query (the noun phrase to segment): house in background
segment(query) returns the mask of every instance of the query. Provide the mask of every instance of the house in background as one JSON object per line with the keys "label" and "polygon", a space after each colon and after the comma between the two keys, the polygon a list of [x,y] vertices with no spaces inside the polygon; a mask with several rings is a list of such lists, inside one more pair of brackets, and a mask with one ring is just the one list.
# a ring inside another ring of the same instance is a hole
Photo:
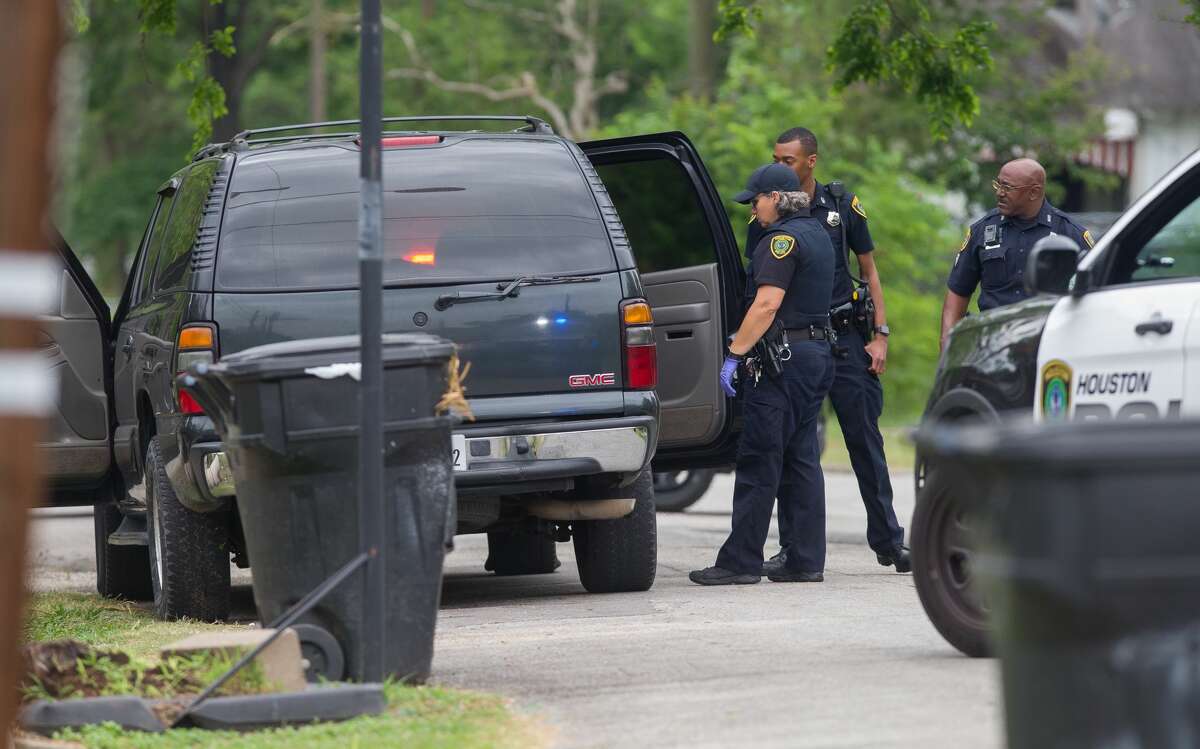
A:
{"label": "house in background", "polygon": [[1178,0],[1059,0],[1046,14],[1059,33],[1064,53],[1090,42],[1106,54],[1115,74],[1103,84],[1096,105],[1104,108],[1105,134],[1077,157],[1078,162],[1118,176],[1120,185],[1113,191],[1095,190],[1081,183],[1070,185],[1063,209],[1076,213],[1120,212],[1181,160],[1200,146],[1200,28],[1183,21],[1189,10]]}

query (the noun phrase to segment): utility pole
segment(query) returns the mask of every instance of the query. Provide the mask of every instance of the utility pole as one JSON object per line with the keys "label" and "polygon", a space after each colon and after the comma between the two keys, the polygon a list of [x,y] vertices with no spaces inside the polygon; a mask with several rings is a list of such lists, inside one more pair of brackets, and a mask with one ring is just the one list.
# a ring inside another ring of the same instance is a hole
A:
{"label": "utility pole", "polygon": [[386,589],[385,528],[386,518],[383,494],[383,412],[381,335],[382,331],[382,220],[381,151],[382,144],[381,99],[381,17],[380,0],[361,0],[360,91],[361,183],[359,227],[360,289],[360,484],[359,515],[361,548],[371,554],[365,573],[363,659],[361,672],[365,682],[381,682],[388,635],[384,623]]}
{"label": "utility pole", "polygon": [[46,227],[51,182],[50,150],[53,118],[57,60],[61,36],[59,3],[42,0],[0,0],[0,121],[0,510],[5,520],[0,525],[0,740],[5,741],[15,716],[19,669],[18,650],[24,613],[24,575],[28,514],[41,498],[41,467],[35,444],[42,434],[43,418],[55,407],[57,393],[38,347],[37,319],[56,301],[57,266],[48,244]]}

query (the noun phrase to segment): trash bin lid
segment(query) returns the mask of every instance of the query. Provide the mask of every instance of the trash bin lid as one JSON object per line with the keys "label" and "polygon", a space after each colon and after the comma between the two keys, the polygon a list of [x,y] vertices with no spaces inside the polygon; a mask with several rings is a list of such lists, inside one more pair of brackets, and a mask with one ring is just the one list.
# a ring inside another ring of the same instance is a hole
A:
{"label": "trash bin lid", "polygon": [[918,444],[929,457],[957,460],[970,465],[1018,470],[1024,467],[1055,467],[1072,470],[1086,469],[1092,472],[1125,472],[1156,467],[1174,469],[1200,465],[1200,420],[1150,420],[1110,421],[1079,421],[1045,424],[1024,421],[997,425],[956,427],[952,425],[925,426],[915,435]]}
{"label": "trash bin lid", "polygon": [[[349,365],[357,366],[360,362],[360,336],[339,336],[296,340],[263,345],[247,349],[221,358],[211,369],[231,379],[279,378],[304,375],[308,370]],[[454,353],[455,347],[449,340],[420,332],[382,335],[382,358],[385,368],[402,367],[445,362]]]}

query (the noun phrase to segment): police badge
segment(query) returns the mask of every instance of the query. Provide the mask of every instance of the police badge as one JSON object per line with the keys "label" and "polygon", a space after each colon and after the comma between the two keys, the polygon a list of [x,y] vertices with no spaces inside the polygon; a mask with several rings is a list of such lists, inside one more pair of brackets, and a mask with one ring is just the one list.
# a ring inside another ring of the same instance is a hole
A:
{"label": "police badge", "polygon": [[827,214],[827,224],[831,227],[837,227],[841,224],[841,219],[840,214],[836,211],[832,211]]}
{"label": "police badge", "polygon": [[1069,416],[1072,380],[1072,370],[1069,365],[1060,360],[1051,360],[1045,364],[1042,370],[1042,388],[1043,392],[1042,405],[1043,416],[1048,421],[1055,421],[1064,420]]}

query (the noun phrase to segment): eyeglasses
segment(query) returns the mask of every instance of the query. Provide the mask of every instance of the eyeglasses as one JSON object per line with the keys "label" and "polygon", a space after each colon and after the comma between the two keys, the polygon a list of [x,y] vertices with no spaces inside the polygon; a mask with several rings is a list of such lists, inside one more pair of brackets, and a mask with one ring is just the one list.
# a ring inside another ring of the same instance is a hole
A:
{"label": "eyeglasses", "polygon": [[1030,187],[1036,186],[1035,184],[1017,185],[1010,185],[1006,183],[1002,183],[996,180],[992,180],[991,186],[995,193],[1000,194],[1006,194],[1013,191]]}

